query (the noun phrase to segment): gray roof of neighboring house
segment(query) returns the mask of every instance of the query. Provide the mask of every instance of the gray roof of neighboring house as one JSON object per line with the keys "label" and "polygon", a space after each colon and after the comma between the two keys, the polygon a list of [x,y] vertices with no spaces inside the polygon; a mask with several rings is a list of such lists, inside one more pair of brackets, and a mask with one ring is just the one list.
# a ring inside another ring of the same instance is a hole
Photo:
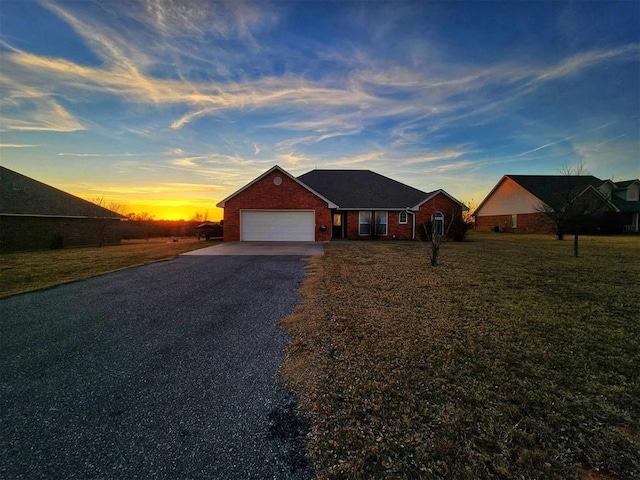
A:
{"label": "gray roof of neighboring house", "polygon": [[633,179],[629,180],[616,182],[613,182],[615,186],[619,189],[624,189],[628,188],[631,184],[636,182],[640,183],[640,179]]}
{"label": "gray roof of neighboring house", "polygon": [[506,175],[545,203],[550,206],[554,207],[558,207],[558,203],[567,203],[568,197],[574,197],[580,194],[585,189],[590,186],[598,188],[604,181],[592,175],[568,176],[570,175]]}
{"label": "gray roof of neighboring house", "polygon": [[296,178],[312,189],[336,204],[342,209],[403,209],[416,206],[428,198],[433,192],[427,193],[369,170],[321,170],[315,169]]}
{"label": "gray roof of neighboring house", "polygon": [[640,201],[629,201],[620,198],[613,194],[611,201],[621,212],[640,212]]}
{"label": "gray roof of neighboring house", "polygon": [[61,217],[79,217],[110,218],[119,219],[124,217],[117,213],[23,175],[4,167],[0,166],[0,215],[40,216]]}

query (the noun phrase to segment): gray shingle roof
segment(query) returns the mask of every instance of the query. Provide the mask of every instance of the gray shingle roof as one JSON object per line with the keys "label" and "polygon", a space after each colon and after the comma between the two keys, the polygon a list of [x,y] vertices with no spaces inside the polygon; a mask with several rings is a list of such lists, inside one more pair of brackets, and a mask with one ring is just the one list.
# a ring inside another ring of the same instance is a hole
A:
{"label": "gray shingle roof", "polygon": [[336,204],[342,209],[403,209],[417,205],[432,194],[427,193],[369,170],[313,170],[296,178],[310,188]]}
{"label": "gray shingle roof", "polygon": [[568,196],[573,197],[577,196],[585,189],[590,186],[597,188],[602,185],[603,181],[594,176],[588,175],[577,176],[559,175],[506,175],[548,205],[555,208],[565,206],[558,203],[566,202]]}
{"label": "gray shingle roof", "polygon": [[8,169],[0,165],[0,214],[9,215],[22,215],[68,217],[125,218],[117,213],[65,192]]}
{"label": "gray shingle roof", "polygon": [[632,180],[620,181],[618,182],[614,182],[614,185],[619,189],[625,189],[629,187],[632,183],[640,181],[637,179],[630,179]]}

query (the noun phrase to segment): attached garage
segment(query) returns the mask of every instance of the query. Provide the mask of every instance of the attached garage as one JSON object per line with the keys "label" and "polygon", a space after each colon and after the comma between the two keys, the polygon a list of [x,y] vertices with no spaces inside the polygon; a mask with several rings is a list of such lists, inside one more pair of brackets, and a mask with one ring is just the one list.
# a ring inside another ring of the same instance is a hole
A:
{"label": "attached garage", "polygon": [[240,210],[241,224],[241,241],[315,241],[315,211],[289,210]]}

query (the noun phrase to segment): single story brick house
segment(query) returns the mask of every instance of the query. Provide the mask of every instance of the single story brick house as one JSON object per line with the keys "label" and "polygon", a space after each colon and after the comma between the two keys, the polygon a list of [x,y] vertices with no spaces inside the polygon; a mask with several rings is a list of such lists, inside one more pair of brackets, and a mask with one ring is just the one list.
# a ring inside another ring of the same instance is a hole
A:
{"label": "single story brick house", "polygon": [[313,170],[296,178],[276,165],[217,204],[224,212],[224,241],[328,241],[336,239],[417,239],[421,234],[420,230],[423,223],[433,219],[440,233],[446,232],[448,223],[466,209],[464,205],[443,190],[424,192],[369,170]]}
{"label": "single story brick house", "polygon": [[120,243],[121,238],[120,223],[124,217],[117,213],[1,166],[0,167],[0,253],[24,250],[35,250],[76,246]]}
{"label": "single story brick house", "polygon": [[504,175],[474,212],[477,231],[495,231],[533,233],[555,233],[554,224],[542,210],[547,209],[561,209],[566,207],[567,201],[573,202],[583,198],[600,198],[599,206],[604,212],[594,218],[594,223],[587,229],[589,233],[625,233],[638,232],[638,218],[640,211],[640,179],[617,182],[602,180],[592,175]]}

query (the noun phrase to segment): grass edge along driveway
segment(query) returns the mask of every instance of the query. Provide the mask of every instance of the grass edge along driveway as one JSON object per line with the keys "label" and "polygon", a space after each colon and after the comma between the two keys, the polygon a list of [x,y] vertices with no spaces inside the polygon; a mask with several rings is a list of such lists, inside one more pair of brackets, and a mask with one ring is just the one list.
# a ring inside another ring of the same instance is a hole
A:
{"label": "grass edge along driveway", "polygon": [[580,478],[599,479],[634,478],[640,475],[640,387],[637,367],[640,363],[640,318],[638,311],[640,260],[637,237],[582,237],[582,258],[572,258],[570,242],[558,242],[550,236],[474,234],[469,242],[445,244],[439,268],[428,266],[428,246],[419,243],[359,242],[328,244],[324,256],[311,259],[310,272],[301,290],[303,300],[292,315],[280,322],[292,338],[280,372],[286,383],[300,395],[300,408],[312,425],[306,444],[319,478],[468,478]]}
{"label": "grass edge along driveway", "polygon": [[220,242],[200,242],[193,238],[180,238],[178,242],[174,242],[169,238],[154,238],[147,242],[142,240],[124,241],[120,244],[100,247],[85,247],[27,252],[19,252],[0,255],[0,298],[54,286],[93,277],[126,268],[175,258],[181,253],[214,245]]}

